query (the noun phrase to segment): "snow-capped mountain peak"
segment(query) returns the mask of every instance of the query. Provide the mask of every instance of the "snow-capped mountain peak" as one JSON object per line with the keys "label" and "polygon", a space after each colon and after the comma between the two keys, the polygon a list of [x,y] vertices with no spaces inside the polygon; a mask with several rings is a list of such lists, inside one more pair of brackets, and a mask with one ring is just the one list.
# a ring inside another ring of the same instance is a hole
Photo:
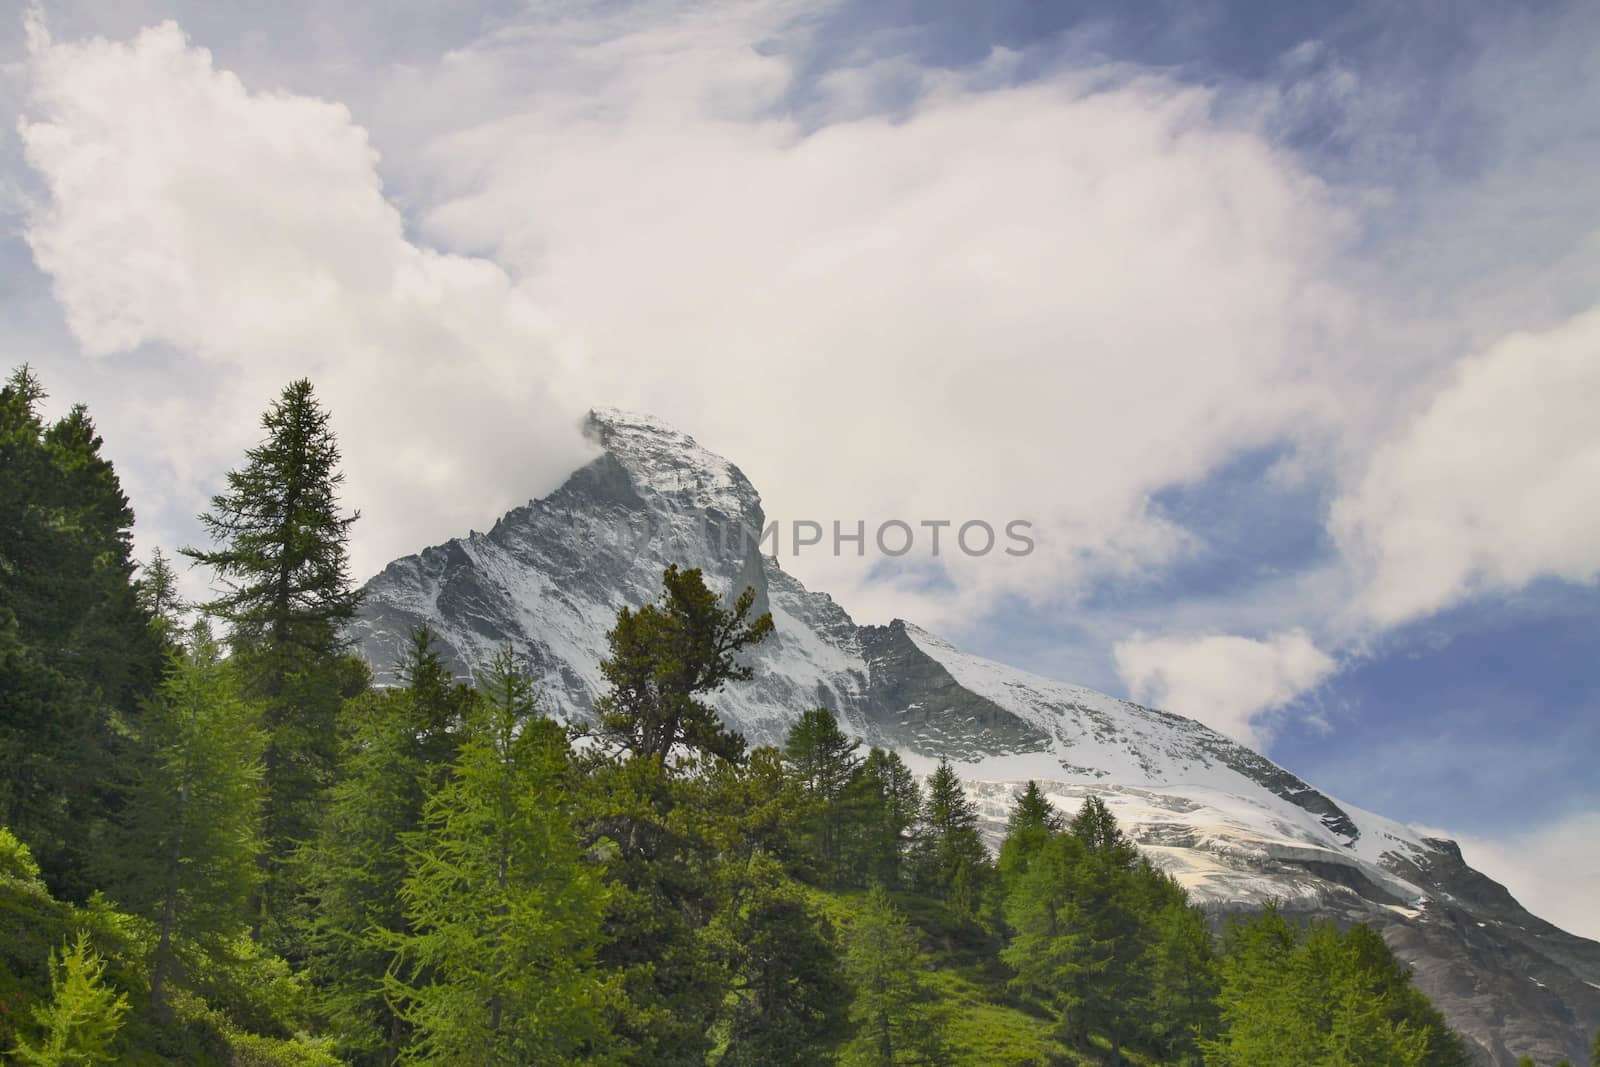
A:
{"label": "snow-capped mountain peak", "polygon": [[[953,760],[997,830],[1020,782],[1035,779],[1062,808],[1073,809],[1091,792],[1101,797],[1150,859],[1176,876],[1202,904],[1217,911],[1257,907],[1271,898],[1306,912],[1374,923],[1416,970],[1419,984],[1495,1061],[1512,1062],[1502,1040],[1511,1016],[1565,1037],[1548,1045],[1552,1053],[1577,1041],[1574,1019],[1600,1018],[1600,945],[1564,933],[1524,912],[1504,890],[1465,865],[1456,847],[1334,799],[1284,768],[1198,722],[974,656],[908,621],[859,626],[829,595],[809,590],[760,551],[761,497],[738,467],[656,417],[611,409],[595,409],[585,427],[602,452],[553,493],[506,514],[489,530],[397,560],[372,579],[352,636],[384,681],[415,626],[425,623],[436,633],[445,660],[470,679],[507,643],[539,684],[552,711],[571,718],[587,717],[603,686],[599,666],[617,610],[654,600],[667,564],[701,568],[712,588],[730,597],[752,587],[759,611],[771,611],[775,634],[754,652],[755,678],[716,695],[715,706],[755,744],[776,744],[803,710],[826,705],[864,743],[894,748],[924,772],[942,758]],[[1463,986],[1462,961],[1475,970]]]}

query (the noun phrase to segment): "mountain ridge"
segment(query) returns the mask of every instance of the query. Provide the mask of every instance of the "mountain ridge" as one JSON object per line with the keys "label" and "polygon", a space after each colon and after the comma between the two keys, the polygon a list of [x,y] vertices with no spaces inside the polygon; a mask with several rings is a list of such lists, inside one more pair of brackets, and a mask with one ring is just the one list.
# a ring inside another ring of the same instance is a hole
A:
{"label": "mountain ridge", "polygon": [[[709,585],[724,595],[755,589],[757,611],[772,611],[775,634],[753,654],[754,679],[716,695],[713,704],[755,744],[775,744],[803,709],[826,705],[862,741],[898,750],[921,771],[949,757],[996,826],[1017,782],[1039,779],[1067,809],[1091,792],[1103,798],[1147,855],[1183,882],[1198,902],[1220,915],[1279,899],[1290,910],[1374,923],[1417,972],[1419,982],[1489,1063],[1514,1063],[1517,1055],[1578,1057],[1600,1019],[1600,946],[1542,923],[1462,859],[1458,848],[1329,796],[1266,757],[1192,720],[976,657],[906,620],[861,626],[826,593],[811,591],[759,549],[765,518],[759,494],[738,467],[657,418],[598,408],[584,426],[600,453],[553,493],[507,512],[490,528],[393,562],[370,581],[352,636],[382,682],[397,661],[412,627],[424,622],[434,630],[447,664],[470,678],[508,641],[560,716],[584,719],[604,686],[598,668],[617,609],[652,601],[667,563],[701,567]],[[1465,979],[1451,959],[1470,963]]]}

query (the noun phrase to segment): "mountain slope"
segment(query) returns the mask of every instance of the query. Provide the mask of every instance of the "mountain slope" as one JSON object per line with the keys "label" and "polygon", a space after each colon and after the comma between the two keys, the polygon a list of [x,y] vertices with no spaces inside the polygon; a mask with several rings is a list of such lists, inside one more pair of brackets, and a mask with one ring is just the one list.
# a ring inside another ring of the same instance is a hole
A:
{"label": "mountain slope", "polygon": [[752,586],[759,611],[771,610],[776,632],[755,654],[756,678],[717,695],[717,708],[755,744],[777,743],[801,710],[823,704],[868,743],[896,748],[924,770],[944,755],[954,760],[997,828],[1018,782],[1035,778],[1068,811],[1090,792],[1101,795],[1150,857],[1184,882],[1196,899],[1219,914],[1280,899],[1288,909],[1374,923],[1415,971],[1418,983],[1491,1062],[1512,1064],[1521,1053],[1546,1061],[1580,1054],[1600,1020],[1600,944],[1573,937],[1528,914],[1499,886],[1464,864],[1457,848],[1331,798],[1260,755],[1194,721],[977,658],[901,619],[884,626],[858,625],[826,594],[808,590],[759,549],[765,521],[758,493],[738,468],[657,419],[601,410],[587,424],[602,453],[551,495],[508,512],[494,527],[396,561],[372,580],[353,635],[382,680],[386,678],[414,625],[428,623],[456,672],[471,677],[508,641],[560,714],[582,719],[601,690],[599,665],[616,611],[654,599],[666,564],[701,567],[712,586],[729,595]]}

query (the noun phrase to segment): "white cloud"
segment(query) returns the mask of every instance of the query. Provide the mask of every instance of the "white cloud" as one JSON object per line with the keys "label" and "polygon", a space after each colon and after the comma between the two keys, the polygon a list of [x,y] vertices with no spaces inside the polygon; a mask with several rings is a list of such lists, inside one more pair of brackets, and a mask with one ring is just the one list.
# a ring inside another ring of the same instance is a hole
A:
{"label": "white cloud", "polygon": [[[869,561],[803,556],[793,567],[868,618],[911,613],[934,625],[978,613],[1003,592],[1059,600],[1095,574],[1136,572],[1182,553],[1187,537],[1147,507],[1155,488],[1200,476],[1239,449],[1301,431],[1330,410],[1307,337],[1342,312],[1325,277],[1345,224],[1333,198],[1245,119],[1219,120],[1209,92],[1129,71],[1095,69],[1020,88],[991,88],[1010,61],[1003,53],[971,77],[870,66],[826,81],[820,100],[792,114],[774,108],[795,83],[798,60],[783,47],[807,32],[785,5],[679,10],[670,5],[613,21],[592,13],[507,28],[429,69],[395,75],[387,105],[441,131],[405,167],[410,187],[433,191],[420,232],[474,256],[441,254],[415,242],[378,183],[374,148],[343,106],[293,94],[253,92],[167,23],[122,44],[97,41],[37,49],[26,151],[52,195],[28,236],[86,350],[107,354],[161,341],[226,368],[219,391],[168,399],[162,415],[194,428],[168,440],[200,482],[244,444],[242,417],[291,374],[310,373],[333,404],[349,461],[351,498],[364,508],[364,566],[470,526],[547,485],[583,456],[568,423],[589,402],[625,403],[671,417],[746,467],[777,518],[1035,521],[1038,551],[1029,558],[944,556],[956,595],[866,580]],[[885,77],[916,86],[898,121],[872,113]]]}
{"label": "white cloud", "polygon": [[501,267],[482,259],[442,254],[407,240],[400,214],[384,197],[376,171],[377,154],[344,106],[290,94],[252,92],[168,22],[144,31],[128,43],[34,44],[31,100],[20,130],[28,160],[47,184],[48,198],[31,216],[25,234],[85,352],[104,357],[160,343],[201,357],[188,381],[176,376],[156,388],[131,376],[113,409],[96,408],[102,422],[125,424],[129,438],[155,434],[194,511],[258,431],[254,418],[289,378],[308,374],[332,409],[345,455],[349,497],[365,514],[354,563],[364,575],[395,556],[449,536],[554,483],[587,455],[576,426],[584,404],[563,389],[571,382],[550,326]]}
{"label": "white cloud", "polygon": [[[932,596],[870,582],[860,561],[802,557],[793,567],[867,617],[913,613],[933,624],[973,616],[1005,591],[1048,601],[1073,594],[1089,576],[1155,567],[1184,550],[1185,537],[1146,505],[1156,487],[1200,476],[1240,448],[1300,432],[1330,410],[1318,382],[1317,338],[1342,311],[1326,267],[1345,230],[1336,201],[1246,120],[1219,119],[1210,92],[1123,70],[1097,68],[1022,87],[993,87],[1004,53],[971,77],[872,65],[827,79],[822,99],[797,113],[768,108],[795,85],[796,62],[783,47],[752,48],[764,36],[792,32],[768,9],[714,7],[594,30],[573,50],[568,32],[501,39],[459,56],[425,94],[455,98],[454,83],[495,86],[495,118],[438,136],[427,154],[430,187],[455,192],[425,214],[424,233],[450,247],[487,251],[519,274],[526,292],[583,346],[596,394],[668,415],[739,461],[782,519],[1034,519],[1040,550],[1027,560],[946,558],[955,591]],[[909,99],[893,120],[875,112],[886,77]]]}
{"label": "white cloud", "polygon": [[1600,940],[1600,898],[1593,890],[1600,882],[1600,812],[1581,812],[1533,829],[1522,835],[1490,838],[1449,834],[1460,843],[1467,863],[1505,886],[1524,907],[1539,917],[1580,936]]}
{"label": "white cloud", "polygon": [[1337,667],[1335,660],[1317,647],[1304,631],[1294,629],[1264,640],[1217,634],[1192,637],[1147,637],[1140,634],[1114,645],[1116,669],[1135,700],[1186,715],[1259,750],[1264,749],[1272,727],[1265,715],[1322,683]]}
{"label": "white cloud", "polygon": [[1459,366],[1452,380],[1396,438],[1377,450],[1363,478],[1332,510],[1332,528],[1366,584],[1356,606],[1370,620],[1385,627],[1434,612],[1474,592],[1514,589],[1541,575],[1588,582],[1600,573],[1600,422],[1595,418],[1594,401],[1600,394],[1600,306],[1543,332],[1514,334]]}

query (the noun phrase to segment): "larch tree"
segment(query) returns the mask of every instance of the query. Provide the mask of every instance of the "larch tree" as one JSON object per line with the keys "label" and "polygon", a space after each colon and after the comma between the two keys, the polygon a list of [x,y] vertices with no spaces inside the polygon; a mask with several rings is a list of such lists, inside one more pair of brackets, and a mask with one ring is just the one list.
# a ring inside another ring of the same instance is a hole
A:
{"label": "larch tree", "polygon": [[231,665],[221,659],[218,647],[203,623],[192,630],[184,653],[176,658],[165,683],[147,707],[144,720],[148,757],[123,819],[130,845],[124,858],[128,868],[120,878],[129,906],[155,923],[156,943],[151,957],[150,1004],[156,1016],[165,1010],[165,992],[171,979],[215,965],[244,930],[248,900],[258,881],[260,778],[265,741],[258,708],[241,698]]}
{"label": "larch tree", "polygon": [[570,1063],[591,1055],[607,1041],[601,1015],[614,995],[609,981],[594,964],[607,893],[596,869],[586,860],[572,827],[571,767],[565,733],[557,723],[539,714],[534,692],[506,650],[497,657],[469,714],[450,776],[428,797],[421,830],[407,837],[410,864],[401,892],[408,928],[390,938],[396,955],[387,978],[389,995],[412,1032],[399,1060],[406,1063],[506,1065]]}
{"label": "larch tree", "polygon": [[946,758],[929,778],[922,816],[922,838],[918,843],[920,851],[920,885],[946,901],[959,916],[976,916],[990,869],[990,861],[978,831],[978,812]]}
{"label": "larch tree", "polygon": [[927,964],[913,929],[880,885],[871,888],[861,911],[846,932],[844,966],[855,993],[850,1011],[857,1032],[845,1050],[844,1062],[862,1067],[893,1067],[911,1064],[935,1064],[944,1062],[946,1018],[925,973]]}
{"label": "larch tree", "polygon": [[341,714],[344,751],[340,779],[330,793],[327,812],[315,841],[302,855],[307,892],[317,903],[310,927],[307,964],[317,986],[319,1002],[334,1031],[345,1060],[358,1065],[391,1063],[409,1040],[409,1029],[386,995],[385,979],[393,954],[393,939],[412,932],[400,894],[408,872],[407,836],[421,828],[426,797],[447,775],[459,738],[459,729],[477,697],[467,686],[455,683],[435,650],[433,635],[424,627],[416,629],[397,672],[404,686],[365,692],[346,702]]}
{"label": "larch tree", "polygon": [[837,885],[841,874],[841,842],[847,816],[847,792],[861,765],[857,752],[861,743],[845,734],[832,711],[821,707],[805,711],[787,733],[783,749],[785,764],[807,799],[816,828],[815,847],[824,884]]}

